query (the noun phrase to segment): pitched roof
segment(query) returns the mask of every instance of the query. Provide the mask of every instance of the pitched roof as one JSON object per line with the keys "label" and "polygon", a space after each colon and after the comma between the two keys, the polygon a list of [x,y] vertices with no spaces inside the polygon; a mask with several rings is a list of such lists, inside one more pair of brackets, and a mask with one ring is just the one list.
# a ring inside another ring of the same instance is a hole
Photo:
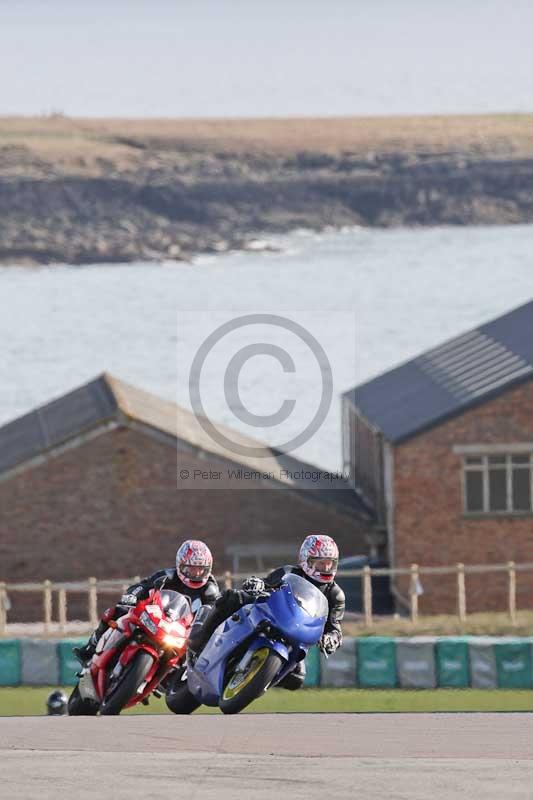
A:
{"label": "pitched roof", "polygon": [[370,424],[379,429],[390,442],[398,443],[426,429],[491,398],[533,377],[533,300],[508,313],[448,341],[344,394],[345,400],[351,402]]}
{"label": "pitched roof", "polygon": [[275,473],[274,484],[312,493],[317,500],[341,505],[365,518],[370,518],[371,514],[346,481],[339,479],[333,481],[291,477],[280,473],[281,469],[291,472],[320,471],[317,466],[309,464],[218,424],[217,431],[243,447],[261,449],[267,456],[239,455],[215,441],[204,429],[194,414],[175,404],[131,385],[105,372],[92,381],[29,413],[0,428],[0,474],[18,468],[36,458],[73,442],[108,423],[140,425],[169,437],[188,451],[198,450],[235,465],[263,473]]}
{"label": "pitched roof", "polygon": [[117,403],[107,382],[103,376],[7,424],[0,428],[0,473],[43,453],[111,418],[117,410]]}

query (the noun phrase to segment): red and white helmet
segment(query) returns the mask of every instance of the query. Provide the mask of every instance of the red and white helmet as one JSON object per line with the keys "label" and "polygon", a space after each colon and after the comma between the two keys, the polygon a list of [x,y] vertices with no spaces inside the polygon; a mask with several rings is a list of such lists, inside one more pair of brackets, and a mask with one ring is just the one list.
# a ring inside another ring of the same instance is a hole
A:
{"label": "red and white helmet", "polygon": [[195,589],[203,587],[207,582],[212,569],[213,559],[209,548],[204,542],[197,540],[187,540],[182,543],[177,552],[176,557],[176,568],[178,576],[187,587]]}
{"label": "red and white helmet", "polygon": [[305,538],[300,548],[299,561],[300,566],[307,575],[314,580],[323,583],[330,583],[334,580],[337,569],[339,554],[338,548],[335,542],[330,536],[322,534],[311,534]]}

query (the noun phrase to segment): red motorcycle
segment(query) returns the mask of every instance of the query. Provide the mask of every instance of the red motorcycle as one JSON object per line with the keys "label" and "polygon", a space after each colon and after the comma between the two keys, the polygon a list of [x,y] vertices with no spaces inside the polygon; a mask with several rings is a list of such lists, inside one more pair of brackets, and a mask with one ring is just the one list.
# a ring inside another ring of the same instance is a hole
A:
{"label": "red motorcycle", "polygon": [[147,599],[139,601],[123,616],[116,621],[111,621],[110,626],[98,642],[95,655],[79,674],[80,678],[68,701],[68,715],[117,715],[124,709],[139,703],[147,704],[150,693],[161,696],[157,689],[159,685],[171,671],[185,663],[187,643],[193,616],[188,598],[174,591],[157,588],[151,590]]}

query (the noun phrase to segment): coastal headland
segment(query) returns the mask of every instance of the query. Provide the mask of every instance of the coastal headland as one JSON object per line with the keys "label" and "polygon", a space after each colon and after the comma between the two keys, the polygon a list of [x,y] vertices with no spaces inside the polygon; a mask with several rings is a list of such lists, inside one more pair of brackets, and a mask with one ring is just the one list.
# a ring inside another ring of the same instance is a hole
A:
{"label": "coastal headland", "polygon": [[480,116],[222,120],[150,120],[74,119],[59,115],[30,118],[0,118],[0,262],[5,264],[102,263],[142,260],[187,260],[200,253],[260,247],[258,238],[299,228],[320,229],[355,225],[379,227],[532,223],[533,219],[533,114]]}

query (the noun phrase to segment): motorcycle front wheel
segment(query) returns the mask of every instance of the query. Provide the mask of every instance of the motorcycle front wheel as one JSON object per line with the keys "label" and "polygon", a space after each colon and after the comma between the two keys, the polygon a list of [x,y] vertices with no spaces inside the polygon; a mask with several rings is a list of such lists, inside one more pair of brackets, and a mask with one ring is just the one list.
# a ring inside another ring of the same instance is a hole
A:
{"label": "motorcycle front wheel", "polygon": [[134,697],[139,687],[148,673],[153,663],[153,657],[148,653],[144,651],[139,651],[125,668],[121,675],[117,684],[105,697],[100,707],[100,715],[118,715],[129,701]]}
{"label": "motorcycle front wheel", "polygon": [[228,714],[238,713],[256,699],[264,693],[280,670],[283,662],[282,658],[275,652],[266,647],[255,651],[245,670],[241,672],[237,671],[230,678],[225,687],[219,706],[223,713]]}

